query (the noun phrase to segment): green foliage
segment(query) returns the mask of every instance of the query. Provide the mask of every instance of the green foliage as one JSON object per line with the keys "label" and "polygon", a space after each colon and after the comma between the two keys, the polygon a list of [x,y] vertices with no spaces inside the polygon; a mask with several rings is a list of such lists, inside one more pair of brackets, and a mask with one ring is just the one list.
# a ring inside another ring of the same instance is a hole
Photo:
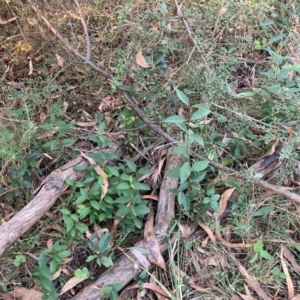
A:
{"label": "green foliage", "polygon": [[[142,228],[142,219],[149,211],[147,205],[147,201],[142,199],[141,192],[146,191],[150,189],[148,185],[139,182],[139,179],[146,174],[150,173],[150,169],[146,168],[140,168],[139,170],[134,162],[129,160],[124,164],[110,165],[105,163],[104,171],[109,182],[109,187],[105,197],[101,198],[103,191],[103,178],[98,175],[94,170],[94,166],[88,167],[86,176],[82,182],[75,183],[70,180],[65,180],[72,188],[74,193],[68,197],[67,201],[73,208],[64,208],[60,211],[62,212],[66,230],[72,237],[81,238],[87,227],[83,221],[88,217],[89,225],[93,225],[97,222],[112,220],[118,220],[123,233],[127,233],[137,228]],[[99,165],[103,165],[104,162],[115,158],[116,156],[110,153],[101,152],[88,154],[95,159]],[[103,136],[90,136],[92,140],[102,146],[107,142]]]}
{"label": "green foliage", "polygon": [[282,282],[283,281],[286,279],[286,275],[278,268],[276,268],[271,271],[274,279],[277,284],[280,285]]}
{"label": "green foliage", "polygon": [[52,248],[43,250],[40,255],[38,261],[38,265],[35,269],[33,273],[34,276],[38,281],[41,286],[44,295],[41,299],[50,300],[54,300],[58,299],[58,295],[52,281],[52,276],[59,268],[63,263],[63,259],[68,257],[71,255],[71,251],[67,250],[65,246],[59,244],[57,241]]}
{"label": "green foliage", "polygon": [[16,267],[18,267],[22,264],[26,262],[26,257],[22,254],[18,254],[15,259],[13,263]]}
{"label": "green foliage", "polygon": [[265,249],[264,251],[264,246],[262,240],[260,239],[254,244],[253,248],[255,252],[255,254],[253,258],[252,258],[250,262],[253,263],[256,261],[258,257],[260,257],[266,259],[271,259],[272,257]]}
{"label": "green foliage", "polygon": [[75,277],[78,278],[88,278],[90,275],[90,273],[86,267],[83,267],[85,268],[75,270],[74,273]]}
{"label": "green foliage", "polygon": [[102,236],[99,242],[94,242],[95,236],[96,238],[96,233],[92,235],[91,236],[88,245],[92,251],[97,254],[89,256],[86,261],[90,262],[95,259],[98,265],[101,266],[103,265],[108,268],[109,267],[113,266],[113,254],[111,253],[112,247],[110,243],[111,242],[111,238],[110,234],[106,233],[106,234]]}
{"label": "green foliage", "polygon": [[118,300],[118,293],[123,287],[123,285],[118,283],[117,284],[113,284],[107,285],[101,289],[100,294],[105,299],[114,300]]}

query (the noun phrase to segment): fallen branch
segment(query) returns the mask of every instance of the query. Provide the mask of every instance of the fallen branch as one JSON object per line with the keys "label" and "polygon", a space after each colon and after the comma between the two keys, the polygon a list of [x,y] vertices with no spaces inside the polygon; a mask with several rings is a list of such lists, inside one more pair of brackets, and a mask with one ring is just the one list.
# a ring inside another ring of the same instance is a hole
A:
{"label": "fallen branch", "polygon": [[58,198],[68,186],[65,182],[66,177],[76,181],[81,180],[86,173],[73,170],[74,166],[87,166],[88,162],[82,157],[78,157],[50,174],[43,182],[37,195],[20,211],[15,215],[6,223],[0,227],[0,256],[2,256],[7,249],[12,245],[48,211]]}
{"label": "fallen branch", "polygon": [[[160,189],[159,199],[157,207],[157,211],[155,221],[155,232],[159,231],[162,234],[167,234],[169,228],[171,223],[174,219],[175,215],[175,195],[169,191],[178,187],[179,178],[175,177],[170,177],[164,176]],[[168,155],[165,170],[165,175],[169,171],[174,168],[182,165],[183,161],[182,157],[179,155],[173,155]]]}
{"label": "fallen branch", "polygon": [[[109,79],[113,79],[113,75],[105,71],[98,67],[86,57],[86,58],[78,52],[75,48],[71,46],[69,42],[63,38],[61,34],[55,29],[49,21],[35,5],[33,0],[27,0],[40,19],[42,19],[47,26],[58,38],[62,42],[66,48],[72,52],[75,56],[79,58],[88,65],[94,70],[105,77]],[[164,131],[157,125],[152,123],[142,110],[139,107],[135,102],[133,98],[126,92],[122,91],[127,102],[141,119],[155,132],[162,137],[167,141],[175,144],[179,142],[173,138]],[[265,189],[272,191],[286,198],[294,201],[300,204],[300,196],[294,193],[290,192],[284,188],[273,185],[265,181],[261,180],[258,180],[253,183]],[[237,174],[239,173],[233,169],[224,166],[213,161],[209,161],[211,166],[228,173]],[[200,160],[209,160],[203,156],[194,151],[190,151],[190,154],[194,157]],[[87,35],[87,31],[85,31],[86,36]],[[81,21],[84,23],[84,20]]]}
{"label": "fallen branch", "polygon": [[[101,289],[106,286],[110,284],[115,284],[120,283],[124,287],[131,281],[144,269],[148,269],[151,265],[146,255],[140,252],[134,251],[135,255],[132,253],[126,253],[119,258],[115,263],[114,266],[105,271],[95,282],[82,289],[78,294],[71,298],[73,300],[100,300],[105,299],[101,294]],[[169,243],[164,243],[160,245],[160,249],[161,253],[165,252],[171,244],[175,243],[178,237],[176,233],[173,237]],[[185,231],[187,234],[187,238],[191,237],[196,231],[196,227],[185,227]],[[134,247],[143,248],[143,241],[134,245]],[[148,264],[147,268],[144,267]]]}

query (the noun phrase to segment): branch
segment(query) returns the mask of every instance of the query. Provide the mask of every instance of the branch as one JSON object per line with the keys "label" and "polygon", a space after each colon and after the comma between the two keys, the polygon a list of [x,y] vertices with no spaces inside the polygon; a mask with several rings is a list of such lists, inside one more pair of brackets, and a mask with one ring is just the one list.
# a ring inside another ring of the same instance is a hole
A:
{"label": "branch", "polygon": [[85,60],[87,59],[82,55],[74,48],[73,48],[67,40],[63,38],[63,36],[59,33],[42,13],[37,7],[32,0],[28,0],[29,3],[40,19],[42,19],[47,26],[54,34],[64,45],[67,49],[71,51],[75,56],[79,58],[97,72],[105,77],[109,79],[110,79],[114,78],[112,77],[114,76],[98,67],[93,63],[89,60]]}
{"label": "branch", "polygon": [[[82,60],[94,70],[105,77],[110,79],[114,78],[112,74],[106,72],[98,67],[92,62],[88,60],[82,55],[74,48],[70,44],[67,40],[63,38],[61,34],[56,30],[48,20],[37,7],[32,0],[27,0],[40,19],[44,21],[47,26],[58,38],[65,46],[69,50],[76,56]],[[152,123],[150,120],[135,102],[133,98],[126,92],[122,91],[127,102],[141,119],[155,132],[162,137],[167,141],[173,143],[180,143],[164,131],[157,125]],[[300,204],[300,196],[294,193],[290,192],[284,188],[273,185],[263,180],[259,180],[254,182],[256,185],[263,188],[274,192],[286,198],[294,201]],[[211,166],[228,173],[237,174],[239,173],[233,169],[224,166],[213,161],[210,161]],[[194,40],[192,36],[191,32],[185,19],[182,16],[181,18],[186,26],[189,34],[195,44],[196,49],[200,52],[200,49]],[[206,157],[202,156],[196,152],[191,150],[190,153],[193,157],[203,160],[209,161]],[[176,0],[175,1],[177,8],[180,8]]]}
{"label": "branch", "polygon": [[87,46],[86,53],[86,61],[90,61],[90,41],[88,31],[87,25],[84,18],[81,8],[78,2],[78,0],[74,0],[78,9],[78,10],[80,14],[80,18],[84,28],[84,32],[86,37],[86,48]]}

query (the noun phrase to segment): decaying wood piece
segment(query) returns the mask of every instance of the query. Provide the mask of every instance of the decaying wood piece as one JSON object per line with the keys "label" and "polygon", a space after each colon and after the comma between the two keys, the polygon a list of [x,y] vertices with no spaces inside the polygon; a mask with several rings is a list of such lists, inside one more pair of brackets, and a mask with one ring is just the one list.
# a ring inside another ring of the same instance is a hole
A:
{"label": "decaying wood piece", "polygon": [[[149,269],[144,266],[151,263],[147,260],[147,255],[142,253],[138,252],[138,258],[132,253],[127,253],[123,255],[115,262],[114,266],[108,269],[93,283],[81,290],[78,294],[71,298],[71,300],[102,300],[106,299],[101,294],[101,289],[107,285],[120,283],[124,287],[131,281],[144,269]],[[196,226],[192,227],[184,226],[187,238],[191,237],[194,234],[196,234]],[[169,246],[169,243],[164,243],[160,245],[161,253],[166,252]],[[177,238],[179,238],[175,234],[169,242],[174,243]],[[134,247],[143,247],[143,242],[140,242],[136,244],[135,243]]]}
{"label": "decaying wood piece", "polygon": [[[164,176],[160,189],[159,199],[158,203],[156,216],[155,221],[155,231],[160,233],[163,235],[167,233],[170,223],[174,219],[175,213],[175,195],[169,191],[178,187],[179,178],[175,177],[170,177]],[[169,171],[174,168],[182,165],[183,161],[182,157],[179,155],[174,155],[170,154],[167,159],[165,170],[165,175]]]}
{"label": "decaying wood piece", "polygon": [[[151,265],[146,254],[138,253],[135,251],[135,255],[139,255],[137,259],[132,253],[127,253],[123,255],[115,262],[114,266],[110,268],[100,275],[100,277],[92,284],[86,287],[74,297],[71,299],[76,300],[94,300],[105,299],[100,296],[100,290],[106,285],[119,283],[123,285],[124,287],[142,271],[141,263],[145,269],[147,264]],[[170,191],[170,189],[177,188],[178,184],[178,178],[167,177],[166,175],[169,170],[182,165],[183,161],[179,155],[171,155],[168,156],[165,169],[165,175],[161,185],[157,210],[155,226],[154,228],[156,233],[167,233],[170,223],[174,219],[175,213],[175,196]],[[160,240],[160,252],[162,253],[167,250],[168,244]],[[135,247],[144,248],[144,242],[139,242],[133,246]],[[188,230],[190,235],[196,230],[194,229]],[[143,260],[147,263],[142,263]]]}
{"label": "decaying wood piece", "polygon": [[6,223],[0,227],[0,256],[3,255],[6,250],[29,229],[48,211],[58,198],[68,186],[65,182],[66,177],[76,181],[81,180],[85,174],[85,172],[74,171],[73,167],[78,166],[87,166],[88,162],[82,157],[78,157],[51,173],[42,183],[38,193],[27,205]]}
{"label": "decaying wood piece", "polygon": [[266,156],[263,157],[249,168],[251,170],[255,173],[259,173],[264,175],[264,177],[268,176],[281,166],[284,160],[280,160],[281,150],[282,150],[282,146],[283,145],[279,144],[275,147],[273,154]]}

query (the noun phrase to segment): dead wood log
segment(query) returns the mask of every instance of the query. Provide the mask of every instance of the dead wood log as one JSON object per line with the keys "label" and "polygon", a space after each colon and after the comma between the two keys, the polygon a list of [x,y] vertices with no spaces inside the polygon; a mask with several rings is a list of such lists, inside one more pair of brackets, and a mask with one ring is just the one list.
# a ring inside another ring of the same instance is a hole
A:
{"label": "dead wood log", "polygon": [[[178,186],[179,178],[170,177],[164,176],[160,189],[159,199],[158,203],[156,216],[155,221],[155,230],[163,234],[167,233],[170,223],[173,219],[175,215],[175,195],[169,191],[172,189],[174,189]],[[179,155],[172,155],[172,154],[168,156],[165,169],[165,175],[169,171],[174,168],[182,165],[183,161],[182,157]]]}
{"label": "dead wood log", "polygon": [[[113,266],[100,275],[100,277],[93,283],[86,287],[71,299],[76,300],[99,300],[104,298],[100,296],[100,290],[106,285],[119,283],[125,286],[131,281],[145,268],[147,269],[145,265],[150,265],[147,255],[134,252],[135,254],[131,253],[125,254],[118,259]],[[175,218],[175,196],[169,190],[178,186],[178,178],[168,177],[166,175],[169,170],[182,165],[183,159],[178,155],[169,155],[167,159],[165,170],[165,175],[160,188],[159,198],[157,210],[156,219],[154,230],[162,236],[167,233],[170,223]],[[159,239],[160,243],[160,248],[161,254],[167,250],[168,244]],[[133,246],[143,248],[144,248],[144,242],[140,242]],[[194,228],[188,230],[188,234],[192,234],[195,230]],[[135,257],[136,254],[139,257]],[[141,266],[142,263],[143,268]]]}
{"label": "dead wood log", "polygon": [[51,173],[43,182],[37,195],[20,211],[6,223],[0,227],[0,256],[2,256],[7,249],[12,245],[48,211],[58,198],[68,186],[65,182],[66,177],[76,181],[81,180],[85,174],[85,172],[74,171],[73,167],[78,166],[87,166],[88,162],[80,156]]}
{"label": "dead wood log", "polygon": [[[101,300],[107,299],[101,295],[101,289],[107,285],[120,283],[125,287],[131,281],[144,269],[149,269],[144,266],[151,264],[148,260],[147,255],[140,253],[134,252],[135,254],[128,252],[120,257],[115,263],[114,266],[105,271],[95,282],[89,285],[79,292],[78,294],[71,298],[71,300]],[[161,253],[165,252],[168,249],[169,245],[174,243],[178,237],[174,235],[169,243],[164,243],[160,244],[160,249]],[[186,237],[187,238],[191,237],[194,233],[195,235],[197,226],[191,227],[184,226]],[[143,242],[140,242],[136,244],[133,246],[143,248]],[[138,254],[138,258],[134,256]]]}

